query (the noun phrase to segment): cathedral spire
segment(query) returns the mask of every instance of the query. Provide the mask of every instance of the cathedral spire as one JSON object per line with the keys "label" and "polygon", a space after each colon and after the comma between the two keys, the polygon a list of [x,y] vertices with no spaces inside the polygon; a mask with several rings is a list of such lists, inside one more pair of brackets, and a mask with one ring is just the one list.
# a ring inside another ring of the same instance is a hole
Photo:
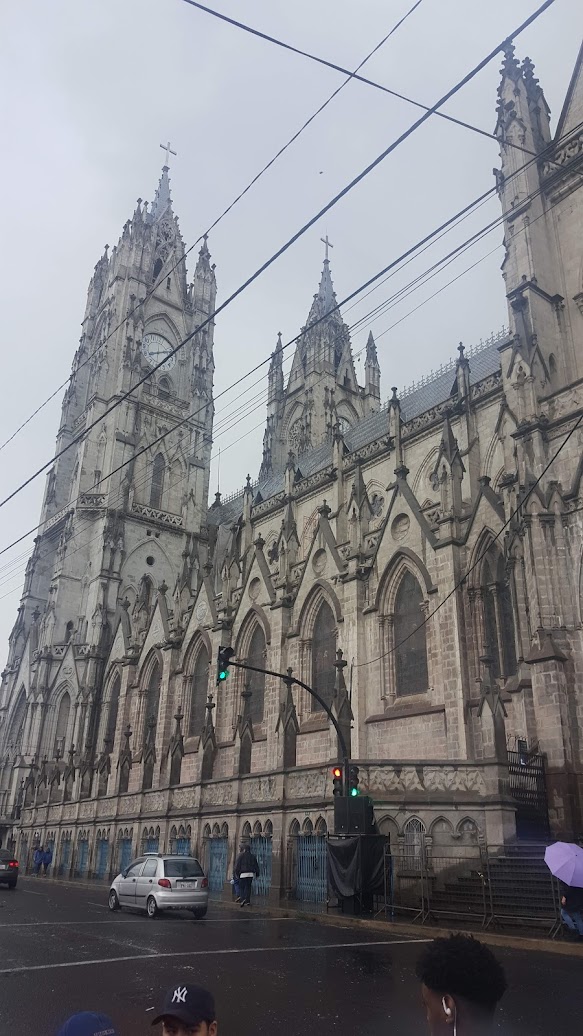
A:
{"label": "cathedral spire", "polygon": [[150,213],[150,220],[154,222],[162,218],[172,207],[169,178],[169,167],[165,164],[163,168]]}

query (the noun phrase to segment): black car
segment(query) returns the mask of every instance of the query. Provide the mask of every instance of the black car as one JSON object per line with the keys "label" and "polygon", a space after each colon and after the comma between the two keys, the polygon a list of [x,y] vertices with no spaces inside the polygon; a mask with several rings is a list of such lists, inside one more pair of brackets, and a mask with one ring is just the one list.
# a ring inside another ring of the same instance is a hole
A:
{"label": "black car", "polygon": [[13,853],[5,849],[0,849],[0,884],[5,883],[9,888],[14,889],[17,884],[19,869],[19,864]]}

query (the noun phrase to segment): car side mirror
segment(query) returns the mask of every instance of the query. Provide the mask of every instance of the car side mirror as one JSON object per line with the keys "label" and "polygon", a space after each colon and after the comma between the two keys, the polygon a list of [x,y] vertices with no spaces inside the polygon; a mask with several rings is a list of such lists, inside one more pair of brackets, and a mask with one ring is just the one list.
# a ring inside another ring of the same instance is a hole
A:
{"label": "car side mirror", "polygon": [[130,868],[124,868],[121,873],[122,877],[124,878],[127,876],[128,870]]}

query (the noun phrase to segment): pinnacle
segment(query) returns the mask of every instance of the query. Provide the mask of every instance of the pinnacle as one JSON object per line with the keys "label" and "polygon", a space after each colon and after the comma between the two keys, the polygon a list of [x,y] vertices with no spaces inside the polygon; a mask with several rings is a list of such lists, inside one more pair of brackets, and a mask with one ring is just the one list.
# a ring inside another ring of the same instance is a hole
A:
{"label": "pinnacle", "polygon": [[167,165],[164,165],[158,186],[150,212],[150,220],[155,221],[159,219],[169,210],[171,210],[171,200],[169,178],[169,169]]}

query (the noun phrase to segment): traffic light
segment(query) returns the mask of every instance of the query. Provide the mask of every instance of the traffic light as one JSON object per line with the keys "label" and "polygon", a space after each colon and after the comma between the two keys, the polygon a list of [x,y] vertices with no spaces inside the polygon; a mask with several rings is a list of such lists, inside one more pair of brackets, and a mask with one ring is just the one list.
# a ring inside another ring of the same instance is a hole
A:
{"label": "traffic light", "polygon": [[217,674],[216,683],[218,687],[229,677],[229,663],[231,658],[235,653],[233,648],[221,646],[218,650],[217,663]]}
{"label": "traffic light", "polygon": [[343,774],[342,767],[338,766],[334,766],[332,770],[333,782],[333,795],[336,796],[343,795]]}
{"label": "traffic light", "polygon": [[360,795],[359,786],[359,766],[350,766],[349,783],[349,796],[354,797]]}

